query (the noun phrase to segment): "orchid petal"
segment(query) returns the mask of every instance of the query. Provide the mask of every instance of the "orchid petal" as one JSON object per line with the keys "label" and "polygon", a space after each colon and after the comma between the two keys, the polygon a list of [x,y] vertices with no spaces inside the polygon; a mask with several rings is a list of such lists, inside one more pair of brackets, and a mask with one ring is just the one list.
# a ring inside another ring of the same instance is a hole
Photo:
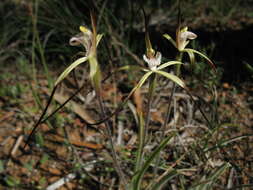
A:
{"label": "orchid petal", "polygon": [[101,40],[103,36],[103,34],[97,34],[96,39],[96,46],[98,46],[98,45]]}
{"label": "orchid petal", "polygon": [[163,37],[164,37],[171,42],[174,46],[175,47],[177,48],[176,42],[174,41],[170,35],[166,34],[164,34]]}
{"label": "orchid petal", "polygon": [[207,56],[196,50],[188,48],[187,48],[182,51],[184,52],[188,52],[186,53],[190,52],[195,53],[199,55],[208,61],[209,65],[216,71],[215,65],[214,64]]}
{"label": "orchid petal", "polygon": [[184,29],[178,30],[177,31],[177,44],[176,44],[179,51],[183,51],[188,44],[190,39],[191,40],[192,40],[198,37],[197,36],[195,33],[188,31],[188,28],[186,27],[182,28]]}
{"label": "orchid petal", "polygon": [[180,78],[175,75],[162,71],[158,70],[154,71],[154,72],[162,75],[167,78],[171,80],[180,86],[180,87],[185,88],[185,84]]}
{"label": "orchid petal", "polygon": [[77,46],[83,43],[83,36],[80,32],[80,34],[73,37],[69,40],[69,44],[72,46]]}
{"label": "orchid petal", "polygon": [[181,38],[186,39],[186,40],[189,39],[193,40],[193,39],[197,38],[197,35],[195,33],[188,31],[184,31],[186,32],[181,32]]}
{"label": "orchid petal", "polygon": [[148,58],[144,53],[143,58],[146,63],[147,62],[150,69],[151,70],[156,70],[156,67],[161,64],[161,57],[162,57],[160,52],[156,52],[156,54],[154,58],[152,57],[153,58]]}
{"label": "orchid petal", "polygon": [[88,60],[88,57],[82,57],[78,59],[74,62],[68,67],[64,70],[58,78],[55,83],[55,86],[59,84],[64,78],[66,78],[67,75],[76,67],[80,64]]}
{"label": "orchid petal", "polygon": [[160,70],[172,65],[179,64],[184,64],[182,62],[176,61],[170,61],[168,62],[167,62],[161,65],[156,69],[159,70]]}
{"label": "orchid petal", "polygon": [[193,52],[189,51],[187,51],[188,55],[190,59],[190,63],[193,65],[195,62],[195,57]]}

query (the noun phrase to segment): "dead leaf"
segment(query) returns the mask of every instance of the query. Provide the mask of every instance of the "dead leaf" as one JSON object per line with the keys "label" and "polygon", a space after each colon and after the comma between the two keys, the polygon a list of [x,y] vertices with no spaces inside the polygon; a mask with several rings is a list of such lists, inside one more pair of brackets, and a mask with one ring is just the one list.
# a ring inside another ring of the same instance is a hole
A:
{"label": "dead leaf", "polygon": [[[90,142],[81,141],[74,139],[69,139],[71,144],[82,147],[84,147],[92,149],[99,149],[103,148],[103,145],[99,144],[89,143]],[[61,137],[58,135],[50,135],[50,137],[53,141],[60,142],[61,142],[61,143],[65,141],[65,138]]]}
{"label": "dead leaf", "polygon": [[60,176],[62,173],[59,169],[55,168],[48,168],[48,170],[51,174]]}
{"label": "dead leaf", "polygon": [[141,91],[142,90],[138,89],[134,92],[133,96],[133,100],[136,106],[136,109],[137,113],[141,113],[143,109],[143,101],[141,93]]}

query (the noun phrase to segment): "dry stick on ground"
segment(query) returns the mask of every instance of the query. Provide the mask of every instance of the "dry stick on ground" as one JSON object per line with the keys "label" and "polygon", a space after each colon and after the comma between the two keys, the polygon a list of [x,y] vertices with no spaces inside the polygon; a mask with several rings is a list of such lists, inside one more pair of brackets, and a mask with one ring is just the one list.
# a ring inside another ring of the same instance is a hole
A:
{"label": "dry stick on ground", "polygon": [[67,183],[72,180],[76,178],[76,174],[75,173],[71,173],[62,178],[58,180],[52,184],[47,187],[46,190],[55,190],[59,188],[66,183]]}
{"label": "dry stick on ground", "polygon": [[19,147],[23,140],[24,136],[22,135],[20,135],[17,140],[11,152],[11,156],[14,157],[15,157],[15,155]]}
{"label": "dry stick on ground", "polygon": [[123,134],[124,130],[123,132],[124,128],[123,130],[124,126],[123,128],[123,122],[119,120],[118,123],[117,127],[118,125],[118,132],[117,141],[117,145],[119,145],[119,146],[123,145]]}

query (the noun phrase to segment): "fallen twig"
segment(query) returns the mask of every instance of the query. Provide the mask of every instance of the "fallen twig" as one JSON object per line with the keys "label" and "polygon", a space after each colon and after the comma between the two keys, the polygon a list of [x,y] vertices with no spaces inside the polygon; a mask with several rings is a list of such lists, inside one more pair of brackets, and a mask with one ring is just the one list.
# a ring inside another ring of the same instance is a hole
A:
{"label": "fallen twig", "polygon": [[47,190],[55,190],[63,185],[68,182],[74,179],[75,177],[76,179],[76,175],[75,173],[71,173],[66,176],[60,179],[54,183],[50,185],[45,189]]}

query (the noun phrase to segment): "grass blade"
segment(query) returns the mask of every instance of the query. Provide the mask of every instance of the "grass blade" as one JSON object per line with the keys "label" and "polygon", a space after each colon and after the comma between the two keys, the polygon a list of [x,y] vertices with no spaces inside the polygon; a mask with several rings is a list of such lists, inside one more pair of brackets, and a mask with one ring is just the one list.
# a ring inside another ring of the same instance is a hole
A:
{"label": "grass blade", "polygon": [[154,160],[161,150],[165,148],[165,147],[169,141],[175,134],[173,134],[169,136],[162,141],[162,142],[155,150],[150,156],[144,164],[143,166],[136,176],[134,177],[133,178],[132,184],[133,190],[140,190],[142,179],[145,173],[150,166],[150,165],[152,162]]}
{"label": "grass blade", "polygon": [[212,186],[215,181],[225,172],[227,168],[231,167],[231,165],[227,162],[225,163],[221,166],[214,172],[205,180],[194,186],[195,187],[190,188],[190,190],[208,190],[212,189]]}
{"label": "grass blade", "polygon": [[222,141],[214,146],[210,148],[205,149],[204,152],[207,152],[215,149],[218,148],[224,147],[229,145],[230,143],[241,140],[248,137],[253,136],[251,135],[241,135],[243,136],[239,136],[227,139]]}
{"label": "grass blade", "polygon": [[172,170],[170,173],[164,176],[156,183],[148,190],[160,190],[166,182],[175,177],[179,174],[176,170]]}

